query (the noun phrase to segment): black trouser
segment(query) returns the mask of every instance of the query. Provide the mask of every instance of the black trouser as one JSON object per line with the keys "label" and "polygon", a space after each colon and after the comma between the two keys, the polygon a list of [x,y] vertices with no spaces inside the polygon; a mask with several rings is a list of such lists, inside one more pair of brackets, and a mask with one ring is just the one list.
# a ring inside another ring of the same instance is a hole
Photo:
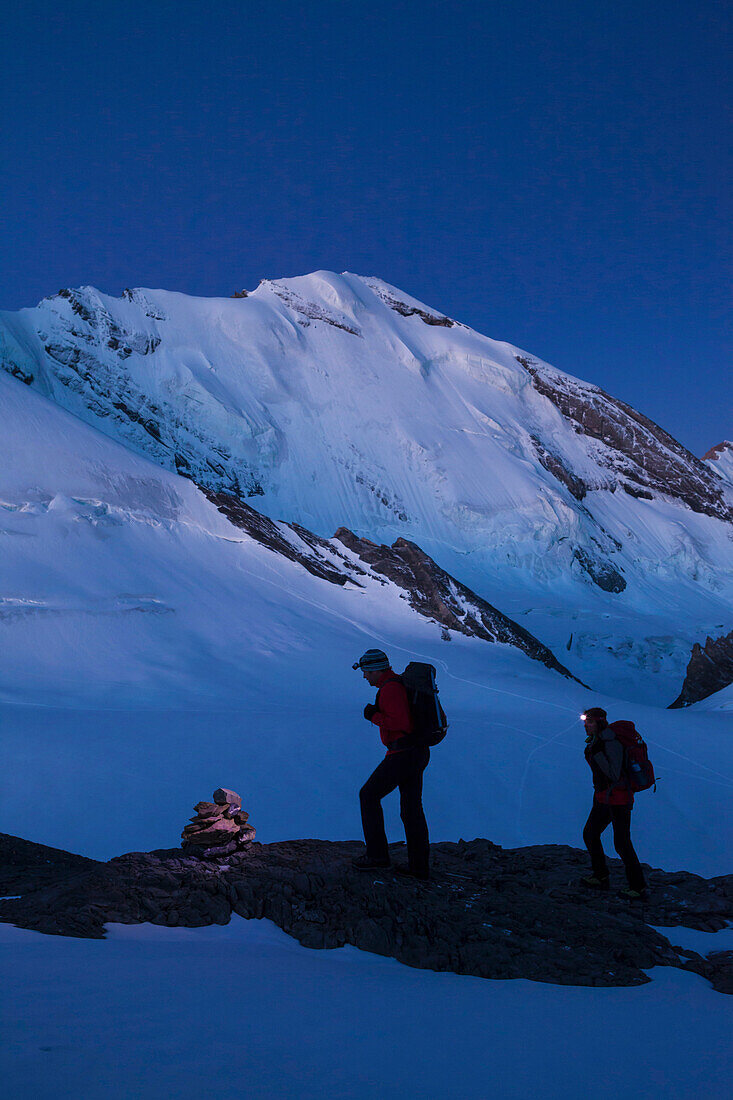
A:
{"label": "black trouser", "polygon": [[605,805],[594,802],[583,832],[583,839],[591,857],[593,875],[600,879],[607,878],[609,874],[600,836],[611,822],[613,826],[614,847],[618,855],[623,861],[629,886],[632,890],[645,890],[646,885],[642,869],[632,844],[630,832],[631,818],[631,805]]}
{"label": "black trouser", "polygon": [[376,861],[389,861],[389,854],[381,800],[398,786],[400,791],[400,815],[404,825],[407,845],[409,868],[418,875],[426,875],[429,870],[429,840],[428,829],[422,806],[422,787],[423,773],[430,759],[429,748],[420,746],[386,755],[361,789],[360,796],[363,829],[368,857]]}

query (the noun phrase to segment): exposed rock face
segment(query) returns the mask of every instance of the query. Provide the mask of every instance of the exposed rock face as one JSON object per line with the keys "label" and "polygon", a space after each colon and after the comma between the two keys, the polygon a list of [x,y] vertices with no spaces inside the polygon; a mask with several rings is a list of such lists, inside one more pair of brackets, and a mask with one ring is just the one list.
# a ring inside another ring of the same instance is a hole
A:
{"label": "exposed rock face", "polygon": [[714,473],[729,484],[733,484],[733,442],[725,440],[709,450],[703,457],[703,459]]}
{"label": "exposed rock face", "polygon": [[733,443],[729,441],[725,440],[709,449],[703,457],[703,461],[718,461],[728,452],[733,451]]}
{"label": "exposed rock face", "polygon": [[256,833],[255,828],[248,824],[249,814],[241,809],[241,798],[236,792],[225,788],[218,788],[213,795],[213,802],[200,802],[194,807],[195,815],[184,828],[182,834],[182,849],[188,853],[194,853],[203,858],[219,857],[242,849],[254,839]]}
{"label": "exposed rock face", "polygon": [[346,316],[335,310],[330,310],[318,303],[305,299],[291,288],[279,282],[270,280],[262,280],[260,286],[265,285],[275,293],[288,307],[301,316],[300,324],[307,328],[311,321],[321,321],[356,336],[362,336],[361,330],[350,323]]}
{"label": "exposed rock face", "polygon": [[531,439],[538,458],[543,467],[555,476],[570,492],[577,501],[582,501],[591,487],[571,470],[561,457],[546,447],[536,435],[531,435]]}
{"label": "exposed rock face", "polygon": [[331,544],[299,526],[271,520],[231,493],[211,491],[201,487],[208,498],[236,526],[246,531],[258,542],[292,561],[297,561],[310,573],[335,584],[342,585],[348,580],[358,584],[357,576],[360,571],[351,567],[343,555],[338,558]]}
{"label": "exposed rock face", "polygon": [[396,540],[391,547],[376,544],[367,539],[361,539],[345,528],[339,528],[334,537],[354,553],[376,573],[387,577],[404,590],[411,605],[421,614],[439,623],[447,629],[486,640],[515,646],[532,658],[567,677],[576,679],[554,656],[552,652],[527,631],[442,569],[417,545],[403,538]]}
{"label": "exposed rock face", "polygon": [[670,709],[681,708],[700,701],[733,683],[733,630],[729,633],[716,639],[708,637],[703,647],[697,642],[693,648],[681,693],[675,701],[670,705]]}
{"label": "exposed rock face", "polygon": [[432,313],[419,307],[408,304],[394,294],[390,293],[380,281],[366,279],[365,281],[378,296],[392,309],[404,317],[418,316],[425,324],[440,327],[452,327],[457,323],[452,319],[443,315]]}
{"label": "exposed rock face", "polygon": [[576,547],[573,552],[575,558],[584,570],[599,587],[606,591],[613,593],[621,593],[626,587],[626,581],[619,571],[607,560],[600,558],[594,558],[580,547]]}
{"label": "exposed rock face", "polygon": [[[623,402],[611,396],[601,389],[540,365],[528,356],[516,356],[517,360],[531,376],[534,387],[552,402],[578,432],[599,442],[596,461],[614,473],[622,487],[632,496],[652,498],[649,490],[681,500],[694,511],[731,521],[733,514],[719,481],[705,463],[687,450],[656,424]],[[547,466],[561,480],[566,481],[554,468]]]}
{"label": "exposed rock face", "polygon": [[[417,612],[445,628],[488,641],[514,645],[527,655],[567,677],[575,678],[554,656],[551,651],[527,631],[443,570],[418,545],[400,538],[390,547],[379,546],[367,539],[361,539],[346,528],[339,528],[331,540],[323,539],[299,525],[273,521],[231,494],[204,491],[207,496],[235,525],[245,530],[259,542],[292,561],[297,561],[312,574],[335,584],[353,583],[360,586],[368,574],[385,577],[401,589],[411,605]],[[344,555],[339,543],[351,551],[353,556]],[[357,555],[366,569],[354,562],[353,555]]]}
{"label": "exposed rock face", "polygon": [[[387,871],[369,875],[351,868],[351,858],[362,849],[358,843],[299,840],[267,845],[256,843],[219,861],[201,862],[177,850],[127,854],[104,863],[73,867],[65,853],[50,865],[57,873],[54,881],[31,888],[29,870],[22,898],[0,902],[0,920],[51,934],[102,938],[106,922],[139,923],[192,927],[228,923],[233,912],[247,918],[268,918],[309,948],[332,948],[348,944],[422,968],[495,978],[521,978],[570,985],[625,986],[648,982],[645,970],[660,964],[691,970],[708,978],[720,992],[733,992],[733,952],[711,952],[705,956],[676,947],[674,927],[665,937],[652,926],[682,926],[716,932],[733,917],[733,875],[707,880],[685,873],[646,869],[651,898],[642,907],[608,895],[590,895],[577,886],[577,878],[588,871],[587,853],[555,844],[506,851],[486,840],[431,845],[434,881],[422,884]],[[4,856],[18,841],[0,834],[0,887],[8,890]],[[618,887],[623,881],[620,862],[610,861]],[[393,858],[405,847],[392,845]],[[17,882],[17,866],[8,871]]]}

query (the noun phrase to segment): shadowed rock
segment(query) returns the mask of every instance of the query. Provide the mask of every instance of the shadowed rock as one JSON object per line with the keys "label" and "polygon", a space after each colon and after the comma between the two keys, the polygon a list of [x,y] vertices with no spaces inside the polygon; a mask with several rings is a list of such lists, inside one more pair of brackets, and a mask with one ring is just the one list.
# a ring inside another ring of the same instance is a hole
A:
{"label": "shadowed rock", "polygon": [[[338,585],[344,585],[348,580],[358,584],[358,580],[343,562],[341,569],[338,562],[328,560],[318,552],[319,544],[329,544],[301,528],[282,522],[276,522],[257,511],[234,494],[222,491],[215,492],[198,485],[210,501],[236,526],[246,531],[256,541],[288,559],[297,562],[313,575]],[[303,535],[310,535],[308,541]]]}
{"label": "shadowed rock", "polygon": [[[706,880],[696,875],[645,868],[651,897],[644,905],[586,892],[576,883],[588,869],[587,853],[565,846],[549,845],[506,850],[483,839],[431,845],[434,880],[423,884],[389,871],[367,874],[352,869],[351,858],[362,850],[361,843],[297,840],[265,845],[257,843],[217,861],[200,862],[178,849],[123,855],[103,864],[86,861],[83,867],[61,852],[54,861],[55,877],[31,886],[39,860],[32,845],[0,834],[0,871],[8,858],[16,875],[19,842],[29,861],[22,898],[0,902],[0,920],[51,934],[102,938],[108,921],[193,927],[228,923],[233,912],[245,918],[269,918],[307,948],[332,948],[349,944],[421,968],[496,978],[523,978],[561,984],[619,986],[647,983],[646,969],[662,964],[701,973],[721,992],[733,992],[733,952],[711,951],[706,957],[677,947],[674,925],[716,932],[733,918],[733,875]],[[619,860],[609,861],[614,887],[624,882]],[[393,860],[400,863],[404,845],[391,845]],[[668,937],[651,926],[670,926]]]}
{"label": "shadowed rock", "polygon": [[715,639],[707,638],[704,646],[694,643],[683,686],[678,698],[670,705],[669,709],[681,708],[700,701],[719,691],[733,683],[733,630],[729,634]]}
{"label": "shadowed rock", "polygon": [[47,883],[54,883],[66,877],[104,865],[95,860],[59,849],[0,833],[0,895],[22,894],[28,891],[42,889]]}

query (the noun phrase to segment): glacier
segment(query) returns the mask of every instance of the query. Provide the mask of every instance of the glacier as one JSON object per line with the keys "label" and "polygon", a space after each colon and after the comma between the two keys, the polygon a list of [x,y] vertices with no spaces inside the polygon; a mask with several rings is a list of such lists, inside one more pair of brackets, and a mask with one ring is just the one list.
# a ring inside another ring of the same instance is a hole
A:
{"label": "glacier", "polygon": [[577,676],[594,687],[655,704],[670,703],[678,693],[693,644],[729,628],[733,580],[731,547],[733,488],[712,463],[698,459],[641,414],[594,386],[565,374],[517,347],[483,336],[379,279],[323,271],[292,279],[268,280],[229,299],[204,299],[158,290],[129,290],[117,299],[89,287],[62,291],[30,309],[0,314],[0,363],[9,373],[126,446],[213,492],[231,493],[274,520],[296,523],[328,540],[340,526],[381,544],[404,538],[415,541],[443,568],[539,637]]}

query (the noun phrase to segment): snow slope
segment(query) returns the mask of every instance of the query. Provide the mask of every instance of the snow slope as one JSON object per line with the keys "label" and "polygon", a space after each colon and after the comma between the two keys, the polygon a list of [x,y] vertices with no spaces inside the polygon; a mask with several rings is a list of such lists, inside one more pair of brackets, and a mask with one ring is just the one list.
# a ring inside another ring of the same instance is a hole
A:
{"label": "snow slope", "polygon": [[[350,664],[365,649],[378,644],[390,653],[398,670],[414,658],[435,663],[452,730],[427,773],[425,798],[434,838],[485,835],[499,843],[578,842],[590,799],[579,714],[590,693],[513,648],[455,634],[446,642],[439,627],[414,612],[393,584],[333,585],[256,543],[217,511],[193,484],[129,452],[10,377],[1,377],[0,394],[7,424],[0,478],[0,537],[2,544],[0,705],[6,765],[3,769],[0,830],[105,859],[124,850],[173,846],[193,804],[222,784],[239,790],[261,840],[309,836],[359,837],[358,788],[382,755],[373,727],[360,717],[370,692]],[[633,717],[648,738],[661,779],[659,792],[639,798],[637,819],[642,857],[657,865],[721,874],[730,868],[729,811],[733,777],[727,714],[713,709],[672,712],[593,694],[613,714]],[[387,814],[393,838],[402,836],[394,799]]]}
{"label": "snow slope", "polygon": [[274,518],[297,522],[327,538],[341,525],[378,542],[405,536],[419,543],[444,568],[514,617],[557,652],[568,651],[585,681],[656,704],[672,702],[679,690],[692,644],[729,623],[733,585],[730,520],[733,492],[727,483],[644,417],[596,388],[564,374],[509,344],[493,341],[445,317],[378,279],[319,272],[299,278],[265,282],[244,298],[207,300],[161,291],[133,290],[116,300],[91,288],[61,292],[33,309],[0,315],[0,361],[6,369],[112,437],[212,489],[234,492]]}
{"label": "snow slope", "polygon": [[[42,1100],[79,1096],[87,1100],[158,1100],[161,1096],[185,1100],[235,1092],[252,1100],[319,1100],[324,1094],[344,1100],[423,1098],[577,1100],[590,1095],[605,1100],[623,1095],[632,1100],[720,1100],[729,1094],[730,999],[713,991],[701,977],[675,969],[655,968],[647,985],[618,989],[558,987],[525,981],[496,981],[416,970],[348,947],[328,952],[306,950],[267,921],[245,922],[235,916],[229,926],[194,929],[110,926],[108,940],[74,940],[0,926],[0,952],[4,957],[3,994],[14,1011],[6,1016],[0,1068],[11,1095]],[[644,1056],[632,1074],[623,1052],[637,1048],[642,1034]]]}

